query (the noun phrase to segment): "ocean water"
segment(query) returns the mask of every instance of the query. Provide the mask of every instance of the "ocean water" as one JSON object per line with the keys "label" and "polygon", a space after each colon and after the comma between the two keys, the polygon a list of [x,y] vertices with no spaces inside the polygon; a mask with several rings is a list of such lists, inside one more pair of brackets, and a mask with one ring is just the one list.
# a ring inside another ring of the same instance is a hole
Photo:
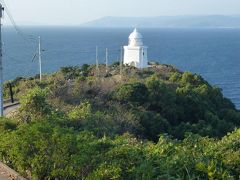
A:
{"label": "ocean water", "polygon": [[[18,76],[30,76],[38,74],[38,62],[31,59],[37,51],[38,46],[36,38],[39,34],[42,39],[42,46],[44,50],[42,57],[43,73],[50,73],[56,71],[61,67],[65,66],[80,65],[86,63],[90,64],[95,63],[95,47],[99,46],[99,55],[100,63],[104,63],[105,48],[109,48],[109,58],[111,62],[117,61],[120,57],[120,47],[127,44],[129,35],[133,29],[97,29],[57,27],[33,27],[29,27],[21,28],[21,32],[16,32],[13,28],[5,27],[3,30],[3,36],[4,78],[6,80],[13,79]],[[144,43],[149,47],[148,52],[149,60],[156,61],[166,64],[170,64],[183,71],[189,71],[200,74],[213,85],[216,85],[222,88],[224,95],[232,100],[238,109],[240,106],[240,29],[140,29],[139,31],[144,35]]]}

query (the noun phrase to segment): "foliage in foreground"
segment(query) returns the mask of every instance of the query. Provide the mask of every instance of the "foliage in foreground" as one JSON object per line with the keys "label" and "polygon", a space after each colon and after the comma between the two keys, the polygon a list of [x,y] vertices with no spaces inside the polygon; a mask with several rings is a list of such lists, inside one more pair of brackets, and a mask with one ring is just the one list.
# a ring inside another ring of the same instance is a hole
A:
{"label": "foliage in foreground", "polygon": [[1,160],[3,161],[24,175],[36,179],[60,178],[61,179],[174,179],[178,178],[185,179],[235,179],[239,178],[240,166],[240,129],[239,129],[219,140],[190,134],[183,140],[174,140],[166,136],[161,136],[156,144],[149,141],[141,141],[128,134],[121,135],[114,138],[110,138],[105,136],[98,138],[88,131],[76,131],[68,126],[68,122],[62,120],[50,119],[41,119],[40,121],[20,125],[16,130],[12,130],[11,127],[2,125],[6,129],[1,132],[0,150]]}

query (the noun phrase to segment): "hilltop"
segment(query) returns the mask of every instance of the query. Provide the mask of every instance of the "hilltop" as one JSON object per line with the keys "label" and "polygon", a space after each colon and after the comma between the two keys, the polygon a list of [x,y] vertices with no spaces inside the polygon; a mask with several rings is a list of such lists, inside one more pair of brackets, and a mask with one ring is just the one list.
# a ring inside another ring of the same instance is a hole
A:
{"label": "hilltop", "polygon": [[[1,130],[0,151],[0,159],[26,177],[38,179],[50,178],[91,179],[141,179],[198,178],[202,179],[213,178],[233,179],[239,176],[239,139],[240,113],[231,101],[225,98],[218,87],[213,87],[199,75],[188,72],[182,72],[169,65],[157,65],[141,70],[125,65],[120,72],[120,65],[116,63],[107,68],[103,65],[99,66],[99,76],[97,76],[95,66],[86,64],[82,66],[64,67],[57,72],[43,77],[43,81],[39,82],[38,77],[24,78],[18,78],[11,82],[14,86],[14,92],[20,100],[21,107],[7,119],[2,119],[0,126]],[[8,97],[5,86],[5,97]]]}
{"label": "hilltop", "polygon": [[[47,101],[52,108],[57,109],[66,114],[71,113],[71,109],[80,108],[87,103],[91,108],[91,113],[102,112],[109,117],[105,125],[110,129],[108,122],[109,120],[118,133],[125,132],[130,132],[140,137],[156,141],[161,133],[166,133],[176,138],[183,138],[186,132],[190,132],[199,134],[203,136],[220,137],[224,136],[227,132],[232,131],[239,125],[240,114],[230,100],[224,97],[221,91],[218,87],[213,87],[199,75],[188,72],[181,72],[173,67],[168,65],[156,65],[153,67],[140,70],[136,68],[125,66],[122,71],[122,76],[120,76],[120,68],[119,64],[113,64],[108,68],[107,73],[104,65],[100,65],[100,76],[96,77],[96,69],[94,65],[84,65],[81,67],[63,67],[60,71],[50,75],[46,75],[43,82],[39,82],[37,78],[32,78],[26,79],[18,78],[13,82],[15,94],[20,97],[30,90],[38,87],[49,90]],[[21,121],[29,121],[28,112]],[[111,130],[108,130],[100,132],[110,135],[112,134]],[[121,117],[123,119],[115,119]],[[97,127],[101,129],[105,127]]]}

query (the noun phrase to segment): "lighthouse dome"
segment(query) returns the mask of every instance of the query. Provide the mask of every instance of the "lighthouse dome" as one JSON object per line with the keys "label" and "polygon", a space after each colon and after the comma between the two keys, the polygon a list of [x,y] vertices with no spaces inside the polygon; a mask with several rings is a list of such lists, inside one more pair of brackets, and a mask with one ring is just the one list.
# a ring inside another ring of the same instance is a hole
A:
{"label": "lighthouse dome", "polygon": [[133,32],[130,34],[129,39],[129,45],[132,46],[143,46],[143,39],[142,41],[143,37],[141,34],[141,32],[140,34],[136,28],[135,28]]}
{"label": "lighthouse dome", "polygon": [[130,34],[129,39],[142,39],[143,37],[141,33],[140,34],[136,28],[135,28],[133,32]]}

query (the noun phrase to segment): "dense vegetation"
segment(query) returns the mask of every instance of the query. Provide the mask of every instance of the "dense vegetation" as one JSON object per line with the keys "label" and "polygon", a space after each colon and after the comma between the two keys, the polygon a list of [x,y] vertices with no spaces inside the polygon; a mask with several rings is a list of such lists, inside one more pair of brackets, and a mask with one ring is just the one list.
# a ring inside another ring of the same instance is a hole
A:
{"label": "dense vegetation", "polygon": [[[0,126],[1,130],[0,151],[1,160],[25,176],[35,179],[50,179],[54,178],[67,179],[197,179],[240,179],[240,128],[240,113],[228,99],[224,98],[219,88],[213,87],[198,75],[188,72],[182,73],[170,66],[162,65],[143,70],[139,70],[132,67],[123,67],[122,76],[120,76],[119,64],[114,64],[106,70],[104,66],[100,66],[100,77],[96,77],[95,66],[84,65],[80,67],[67,67],[54,74],[45,76],[43,81],[39,82],[37,78],[18,78],[11,82],[14,86],[15,95],[20,99],[21,106],[17,111],[9,115],[9,119],[2,119]],[[4,96],[8,99],[7,84]]]}

